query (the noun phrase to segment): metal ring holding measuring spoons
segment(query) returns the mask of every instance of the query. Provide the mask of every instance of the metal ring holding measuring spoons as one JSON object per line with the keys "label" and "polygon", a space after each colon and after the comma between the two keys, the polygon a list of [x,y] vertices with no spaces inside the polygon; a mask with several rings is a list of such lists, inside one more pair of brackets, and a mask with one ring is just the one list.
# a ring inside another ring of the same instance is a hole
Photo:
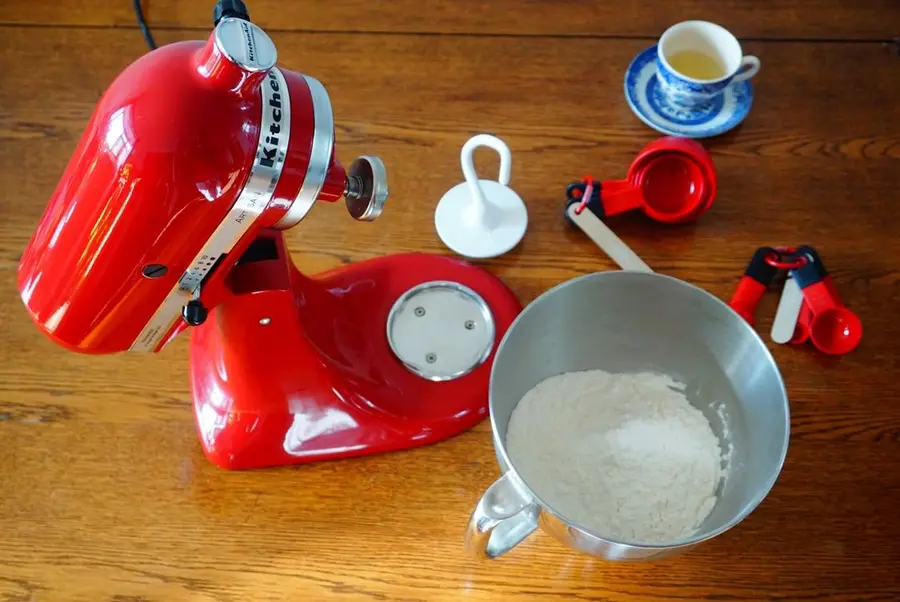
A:
{"label": "metal ring holding measuring spoons", "polygon": [[[511,250],[521,241],[527,228],[528,218],[527,210],[521,198],[508,186],[511,172],[511,156],[508,146],[501,140],[491,135],[479,134],[467,141],[461,150],[461,165],[465,180],[447,192],[441,199],[435,212],[435,225],[438,235],[447,247],[463,256],[473,258],[487,258],[499,256]],[[500,156],[500,170],[498,181],[477,179],[472,157],[474,150],[481,146],[486,146],[495,150]]]}
{"label": "metal ring holding measuring spoons", "polygon": [[[802,267],[807,264],[807,259],[801,255],[795,255],[796,249],[789,247],[778,247],[765,256],[765,262],[769,265],[779,270],[790,270]],[[794,256],[788,261],[784,260],[784,257]]]}

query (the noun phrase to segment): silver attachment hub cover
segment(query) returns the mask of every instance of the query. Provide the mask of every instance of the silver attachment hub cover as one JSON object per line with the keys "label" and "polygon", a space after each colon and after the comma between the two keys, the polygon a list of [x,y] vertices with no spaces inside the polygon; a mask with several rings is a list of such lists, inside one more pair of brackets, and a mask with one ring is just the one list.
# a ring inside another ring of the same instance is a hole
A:
{"label": "silver attachment hub cover", "polygon": [[260,71],[268,71],[277,63],[277,52],[274,44],[270,37],[260,28],[254,24],[239,18],[228,17],[222,19],[215,28],[215,42],[220,51],[230,60],[245,71],[253,72]]}
{"label": "silver attachment hub cover", "polygon": [[495,342],[495,326],[492,314],[483,298],[469,288],[456,282],[432,281],[413,287],[398,298],[387,317],[387,337],[393,354],[412,372],[430,381],[446,381],[460,377],[472,371],[488,358]]}
{"label": "silver attachment hub cover", "polygon": [[374,221],[382,212],[384,205],[389,194],[386,169],[381,159],[375,156],[362,155],[354,160],[347,173],[348,181],[351,185],[345,196],[348,211],[353,218],[362,221]]}

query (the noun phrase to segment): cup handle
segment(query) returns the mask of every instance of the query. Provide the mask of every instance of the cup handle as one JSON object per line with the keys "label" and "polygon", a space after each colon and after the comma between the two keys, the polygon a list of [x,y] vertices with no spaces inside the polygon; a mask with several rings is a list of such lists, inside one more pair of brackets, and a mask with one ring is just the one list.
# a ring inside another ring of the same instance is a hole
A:
{"label": "cup handle", "polygon": [[757,57],[752,55],[743,56],[738,72],[732,80],[733,83],[748,79],[756,75],[760,69],[761,63]]}
{"label": "cup handle", "polygon": [[520,543],[536,529],[540,509],[536,502],[518,486],[508,472],[490,486],[479,501],[470,518],[465,539],[465,546],[468,553],[478,560],[493,559],[505,553]]}

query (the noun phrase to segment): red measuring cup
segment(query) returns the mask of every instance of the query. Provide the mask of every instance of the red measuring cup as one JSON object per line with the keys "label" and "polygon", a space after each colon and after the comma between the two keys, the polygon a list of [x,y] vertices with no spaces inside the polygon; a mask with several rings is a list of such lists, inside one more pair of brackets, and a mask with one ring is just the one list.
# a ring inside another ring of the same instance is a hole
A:
{"label": "red measuring cup", "polygon": [[797,249],[795,256],[806,258],[805,265],[791,270],[792,275],[804,294],[804,302],[792,342],[801,342],[807,336],[816,348],[825,353],[836,355],[847,354],[858,345],[862,337],[862,323],[853,311],[844,306],[832,281],[816,251],[812,247],[804,246]]}
{"label": "red measuring cup", "polygon": [[[716,193],[717,185],[715,169],[710,155],[700,143],[688,138],[662,137],[648,144],[633,161],[624,180],[593,182],[594,192],[586,204],[599,217],[606,217],[633,210],[640,209],[652,219],[666,223],[692,222],[711,206]],[[570,200],[580,200],[585,190],[585,182],[569,184],[567,191]]]}

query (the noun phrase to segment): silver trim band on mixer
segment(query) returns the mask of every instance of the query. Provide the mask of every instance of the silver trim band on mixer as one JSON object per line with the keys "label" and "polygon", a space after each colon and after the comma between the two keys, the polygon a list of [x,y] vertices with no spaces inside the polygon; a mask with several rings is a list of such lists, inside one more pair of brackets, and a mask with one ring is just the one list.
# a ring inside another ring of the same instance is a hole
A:
{"label": "silver trim band on mixer", "polygon": [[290,136],[291,115],[290,108],[290,96],[286,81],[278,68],[269,70],[261,86],[262,110],[259,139],[253,164],[244,187],[227,215],[216,229],[133,343],[130,351],[154,351],[181,315],[182,309],[194,296],[203,280],[221,256],[229,252],[268,206],[283,169]]}
{"label": "silver trim band on mixer", "polygon": [[329,96],[324,86],[315,78],[304,75],[303,77],[308,86],[313,105],[314,131],[307,172],[300,190],[290,208],[274,227],[278,229],[287,229],[292,227],[304,218],[316,201],[327,176],[334,144],[334,118]]}

